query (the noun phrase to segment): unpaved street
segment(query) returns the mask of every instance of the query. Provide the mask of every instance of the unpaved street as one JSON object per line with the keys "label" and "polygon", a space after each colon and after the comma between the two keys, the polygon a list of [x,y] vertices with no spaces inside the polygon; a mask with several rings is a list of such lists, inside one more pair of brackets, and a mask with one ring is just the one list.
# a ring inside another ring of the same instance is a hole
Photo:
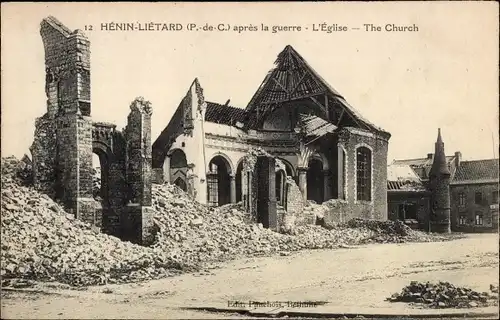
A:
{"label": "unpaved street", "polygon": [[39,288],[53,293],[2,292],[2,318],[181,318],[220,318],[226,315],[177,310],[178,307],[195,306],[227,307],[228,301],[327,301],[328,305],[345,308],[345,312],[368,310],[375,311],[390,308],[404,311],[409,307],[401,303],[390,303],[383,300],[393,293],[399,291],[412,280],[425,281],[448,281],[456,285],[469,287],[479,291],[488,291],[490,284],[498,284],[498,234],[476,234],[463,239],[441,243],[395,244],[377,244],[347,249],[312,251],[303,252],[288,256],[257,258],[234,261],[206,274],[191,274],[139,284],[111,285],[104,287],[92,287],[80,291],[63,289],[45,284]]}

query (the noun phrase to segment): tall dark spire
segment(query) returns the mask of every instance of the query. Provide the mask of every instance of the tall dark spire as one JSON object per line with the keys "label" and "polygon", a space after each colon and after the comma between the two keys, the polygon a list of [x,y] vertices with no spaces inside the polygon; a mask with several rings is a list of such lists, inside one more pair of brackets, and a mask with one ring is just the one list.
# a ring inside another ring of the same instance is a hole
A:
{"label": "tall dark spire", "polygon": [[450,233],[450,192],[449,187],[451,174],[447,163],[444,149],[444,145],[441,134],[441,130],[438,128],[438,136],[435,145],[435,154],[430,174],[430,181],[432,212],[429,221],[430,222],[429,226],[431,232],[439,232]]}
{"label": "tall dark spire", "polygon": [[438,130],[438,135],[437,140],[435,144],[435,152],[433,164],[430,173],[432,175],[449,175],[452,173],[450,173],[446,159],[444,148],[444,144],[442,139],[440,127]]}

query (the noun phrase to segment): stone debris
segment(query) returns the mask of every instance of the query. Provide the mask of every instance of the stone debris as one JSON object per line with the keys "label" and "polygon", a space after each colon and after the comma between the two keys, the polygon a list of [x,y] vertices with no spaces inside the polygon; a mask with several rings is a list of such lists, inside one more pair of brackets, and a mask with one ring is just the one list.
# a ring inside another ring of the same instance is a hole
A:
{"label": "stone debris", "polygon": [[330,224],[326,227],[321,225],[308,224],[295,226],[292,234],[275,232],[265,228],[260,224],[253,223],[249,214],[243,211],[240,204],[231,204],[215,208],[211,208],[190,200],[184,191],[174,185],[165,184],[161,185],[153,185],[153,194],[154,222],[159,229],[154,247],[170,253],[173,260],[190,265],[202,265],[206,263],[223,261],[240,257],[267,255],[275,254],[286,255],[291,252],[307,249],[322,249],[343,248],[369,242],[378,242],[382,243],[393,242],[424,242],[445,240],[447,239],[413,230],[399,221],[368,221],[360,219],[355,219],[343,224]]}
{"label": "stone debris", "polygon": [[242,210],[241,204],[231,204],[215,208],[208,207],[190,199],[188,195],[174,184],[153,185],[153,221],[156,227],[155,243],[150,247],[139,246],[102,233],[94,227],[80,221],[47,196],[23,184],[25,180],[18,174],[23,167],[15,158],[2,158],[2,217],[1,273],[3,279],[17,278],[59,282],[79,286],[99,284],[131,282],[159,278],[186,271],[192,271],[214,267],[219,262],[242,257],[269,255],[273,254],[286,256],[296,251],[307,249],[320,249],[343,248],[371,241],[391,242],[440,240],[432,236],[416,231],[396,222],[380,222],[356,220],[326,228],[320,225],[307,224],[295,226],[292,234],[277,233],[253,222],[250,216]]}
{"label": "stone debris", "polygon": [[39,193],[32,188],[20,185],[16,180],[17,163],[10,158],[2,159],[1,222],[1,271],[2,281],[14,278],[54,281],[79,286],[112,283],[132,282],[148,279],[164,277],[178,273],[182,266],[173,261],[163,252],[122,241],[117,238],[101,233],[91,226],[76,219],[46,195]]}
{"label": "stone debris", "polygon": [[457,287],[447,282],[432,283],[428,282],[424,283],[413,281],[408,286],[404,287],[400,293],[395,293],[386,300],[393,302],[403,302],[410,303],[427,308],[466,308],[485,307],[494,305],[498,305],[498,295],[492,290],[496,287],[491,284],[490,289],[493,293],[484,292],[480,293],[465,287]]}
{"label": "stone debris", "polygon": [[373,236],[363,240],[364,243],[393,243],[416,242],[427,242],[448,240],[446,237],[434,234],[430,234],[412,229],[401,221],[398,220],[394,221],[386,220],[388,221],[367,220],[355,218],[350,220],[346,223],[342,224],[343,226],[351,228],[366,228],[373,231]]}

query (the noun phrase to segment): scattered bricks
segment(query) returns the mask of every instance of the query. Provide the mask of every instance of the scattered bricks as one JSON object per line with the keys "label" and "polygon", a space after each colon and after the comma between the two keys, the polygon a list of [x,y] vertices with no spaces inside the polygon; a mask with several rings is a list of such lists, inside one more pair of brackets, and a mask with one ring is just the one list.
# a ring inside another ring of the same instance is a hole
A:
{"label": "scattered bricks", "polygon": [[[135,245],[101,233],[90,225],[76,219],[57,204],[32,188],[21,185],[14,179],[16,166],[12,159],[2,159],[2,208],[1,231],[1,268],[2,280],[16,278],[49,281],[56,281],[77,286],[139,281],[163,277],[178,273],[180,268],[189,270],[189,266],[182,266],[170,259],[167,253],[149,248]],[[30,209],[14,206],[14,202],[30,203]]]}
{"label": "scattered bricks", "polygon": [[427,308],[467,308],[484,307],[498,304],[497,297],[486,292],[480,293],[474,291],[468,288],[464,288],[456,287],[448,282],[430,283],[420,283],[412,280],[409,286],[404,287],[400,293],[396,293],[386,299],[391,302],[403,302],[422,305]]}
{"label": "scattered bricks", "polygon": [[[288,253],[305,249],[314,249],[337,248],[347,245],[354,245],[370,241],[389,242],[422,241],[435,241],[440,239],[418,231],[414,231],[394,221],[382,222],[357,219],[348,224],[321,226],[308,224],[287,226],[292,221],[287,221],[280,233],[274,232],[253,222],[251,213],[246,213],[241,203],[225,205],[217,208],[208,207],[197,202],[192,201],[187,194],[175,185],[165,184],[161,185],[155,184],[153,188],[153,201],[154,215],[153,219],[158,231],[153,247],[159,250],[169,252],[172,258],[184,264],[193,265],[201,268],[214,262],[233,259],[238,257],[255,256],[274,254]],[[320,206],[310,206],[308,215],[314,216],[316,210]]]}
{"label": "scattered bricks", "polygon": [[[21,184],[14,179],[17,165],[12,159],[2,159],[2,221],[1,272],[4,279],[19,278],[60,282],[78,286],[139,281],[167,276],[184,271],[192,271],[210,267],[216,263],[241,257],[281,254],[287,255],[298,250],[336,248],[372,241],[392,242],[407,241],[420,241],[425,234],[410,230],[396,222],[374,222],[359,219],[327,228],[317,225],[295,225],[293,235],[278,233],[254,223],[251,215],[243,210],[241,203],[211,208],[192,200],[186,193],[176,186],[168,184],[153,185],[151,211],[151,233],[154,243],[149,247],[138,246],[101,233],[90,225],[75,218],[47,196]],[[426,302],[430,300],[438,305],[435,292],[431,289],[424,291],[420,289],[411,291],[411,296],[403,296],[407,299]],[[468,297],[472,292],[463,289],[459,295]],[[308,215],[315,216],[315,207],[310,205]],[[441,298],[445,302],[454,299],[454,295],[444,292],[451,299]],[[427,234],[425,240],[433,241],[433,237]],[[476,303],[482,303],[478,293]]]}

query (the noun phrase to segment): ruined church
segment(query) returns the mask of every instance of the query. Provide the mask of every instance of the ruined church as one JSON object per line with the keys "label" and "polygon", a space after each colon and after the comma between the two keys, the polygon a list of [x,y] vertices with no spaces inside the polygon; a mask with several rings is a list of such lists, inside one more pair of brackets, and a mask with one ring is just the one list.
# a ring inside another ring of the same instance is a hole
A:
{"label": "ruined church", "polygon": [[254,215],[255,220],[270,228],[277,228],[280,212],[299,212],[308,199],[320,204],[328,200],[332,208],[325,219],[339,222],[355,217],[383,220],[387,219],[387,153],[390,134],[362,117],[346,100],[343,96],[325,81],[292,46],[287,45],[278,55],[273,67],[268,73],[245,108],[231,106],[228,102],[221,104],[209,100],[198,79],[194,80],[181,101],[170,121],[152,145],[152,162],[155,181],[172,183],[189,192],[195,200],[211,206],[219,206],[242,201],[245,208]]}
{"label": "ruined church", "polygon": [[[240,202],[254,221],[278,231],[284,218],[292,216],[305,223],[314,223],[314,215],[301,216],[308,201],[319,203],[328,201],[330,209],[323,219],[333,221],[346,221],[353,217],[387,220],[387,153],[390,134],[366,120],[304,60],[294,48],[286,46],[246,107],[240,108],[208,101],[197,78],[193,81],[165,128],[153,143],[151,135],[152,105],[141,96],[130,103],[126,127],[119,131],[113,123],[96,122],[91,118],[90,42],[80,30],[71,31],[53,16],[42,20],[40,29],[45,55],[45,74],[46,112],[36,120],[34,140],[31,149],[34,186],[62,204],[69,213],[109,234],[144,245],[154,242],[152,183],[172,183],[183,189],[196,201],[213,207]],[[101,193],[96,197],[93,191],[93,154],[98,155],[101,169]]]}

